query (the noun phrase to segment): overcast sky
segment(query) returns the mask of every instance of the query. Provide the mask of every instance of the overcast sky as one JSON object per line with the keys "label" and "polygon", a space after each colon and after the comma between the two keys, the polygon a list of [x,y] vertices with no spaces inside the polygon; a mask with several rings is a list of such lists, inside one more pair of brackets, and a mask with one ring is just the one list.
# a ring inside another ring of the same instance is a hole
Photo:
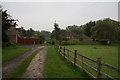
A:
{"label": "overcast sky", "polygon": [[18,19],[19,21],[19,26],[23,26],[25,29],[32,28],[35,30],[40,30],[38,31],[45,30],[52,31],[54,28],[53,23],[54,25],[55,19],[59,25],[60,28],[65,29],[67,26],[75,24],[78,25],[82,25],[90,21],[91,20],[97,20],[106,18],[110,18],[116,20],[118,20],[118,3],[116,2],[3,2],[2,4],[5,10],[6,9],[7,9],[9,14],[15,19]]}

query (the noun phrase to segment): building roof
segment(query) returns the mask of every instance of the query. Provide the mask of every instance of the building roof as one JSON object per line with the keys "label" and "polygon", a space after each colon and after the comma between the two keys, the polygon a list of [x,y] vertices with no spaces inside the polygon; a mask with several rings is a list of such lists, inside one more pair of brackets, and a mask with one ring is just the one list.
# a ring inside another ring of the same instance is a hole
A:
{"label": "building roof", "polygon": [[18,35],[16,36],[22,37],[22,33],[21,29],[17,28],[13,29],[9,29],[6,33],[8,36],[13,36]]}
{"label": "building roof", "polygon": [[9,30],[5,33],[8,35],[15,35],[19,34],[19,31],[17,30]]}
{"label": "building roof", "polygon": [[84,34],[80,34],[80,38],[87,39],[92,39]]}

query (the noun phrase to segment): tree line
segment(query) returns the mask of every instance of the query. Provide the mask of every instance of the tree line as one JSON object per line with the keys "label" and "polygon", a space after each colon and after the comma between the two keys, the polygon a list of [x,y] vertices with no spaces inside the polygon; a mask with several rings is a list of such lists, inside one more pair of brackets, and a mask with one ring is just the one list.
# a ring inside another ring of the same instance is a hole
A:
{"label": "tree line", "polygon": [[50,34],[50,32],[48,31],[43,30],[41,31],[36,31],[31,28],[30,28],[26,30],[22,27],[21,26],[21,30],[24,38],[36,38],[40,39],[41,43],[45,43],[44,42],[49,40]]}
{"label": "tree line", "polygon": [[[109,18],[103,18],[105,19],[101,19],[96,21],[91,21],[83,25],[70,25],[65,28],[67,29],[61,29],[58,24],[58,23],[55,22],[54,25],[54,30],[52,32],[46,31],[36,31],[31,28],[30,28],[27,30],[24,29],[24,27],[21,27],[22,33],[23,33],[23,37],[28,38],[38,38],[43,42],[47,42],[49,43],[57,41],[65,41],[69,40],[65,37],[66,32],[71,32],[77,35],[84,34],[93,39],[93,41],[104,42],[114,43],[118,43],[120,40],[120,35],[119,37],[120,31],[120,22],[113,20]],[[7,10],[3,10],[3,9],[0,5],[0,14],[2,14],[2,40],[3,44],[5,42],[9,42],[8,36],[6,35],[6,31],[10,28],[15,28],[17,25],[18,20],[17,19],[13,19],[11,15],[7,13]]]}
{"label": "tree line", "polygon": [[56,23],[54,23],[54,25],[55,29],[52,31],[51,35],[51,39],[56,39],[58,41],[63,40],[67,40],[60,35],[67,33],[65,32],[72,32],[76,34],[77,35],[84,34],[93,39],[93,41],[95,41],[100,42],[105,44],[110,43],[108,44],[113,43],[113,44],[115,43],[119,43],[120,39],[120,35],[119,37],[120,31],[120,22],[113,20],[109,18],[103,18],[105,19],[101,19],[96,21],[91,21],[83,25],[77,26],[79,25],[75,25],[67,26],[65,30],[59,28],[58,24]]}

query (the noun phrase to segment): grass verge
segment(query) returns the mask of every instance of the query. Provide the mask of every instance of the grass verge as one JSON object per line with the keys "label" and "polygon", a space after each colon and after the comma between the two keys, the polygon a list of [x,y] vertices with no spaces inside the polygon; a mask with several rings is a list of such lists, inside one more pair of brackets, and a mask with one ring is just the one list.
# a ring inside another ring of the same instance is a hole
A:
{"label": "grass verge", "polygon": [[38,50],[33,53],[33,54],[28,57],[17,67],[8,75],[7,74],[6,78],[21,78],[21,77],[25,71],[26,69],[29,65],[33,58],[40,50]]}
{"label": "grass verge", "polygon": [[18,46],[8,46],[10,47],[3,48],[2,53],[3,51],[2,56],[2,63],[4,63],[13,59],[23,54],[29,50],[31,49],[25,48],[21,48]]}
{"label": "grass verge", "polygon": [[45,69],[45,77],[48,78],[90,78],[90,77],[81,71],[77,68],[74,68],[72,64],[71,64],[60,55],[57,53],[57,51],[53,45],[52,48],[51,46],[48,50],[48,53],[46,58]]}

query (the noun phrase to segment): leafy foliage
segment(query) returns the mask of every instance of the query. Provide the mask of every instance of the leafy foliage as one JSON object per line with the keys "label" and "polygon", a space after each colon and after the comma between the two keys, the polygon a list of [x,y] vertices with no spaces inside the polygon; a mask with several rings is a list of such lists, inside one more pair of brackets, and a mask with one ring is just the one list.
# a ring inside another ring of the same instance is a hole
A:
{"label": "leafy foliage", "polygon": [[71,26],[67,26],[66,31],[73,32],[79,35],[83,32],[82,28],[84,27],[81,26],[73,25]]}
{"label": "leafy foliage", "polygon": [[4,42],[8,42],[9,40],[7,34],[6,36],[6,32],[9,28],[13,28],[17,26],[17,22],[15,22],[19,20],[12,19],[12,18],[7,12],[7,10],[3,10],[1,6],[0,9],[1,10],[0,13],[2,13],[2,41]]}
{"label": "leafy foliage", "polygon": [[[67,30],[63,30],[59,28],[58,29],[58,24],[56,24],[54,25],[56,30],[53,30],[51,36],[52,39],[56,37],[58,38],[56,39],[60,41],[58,42],[62,41],[66,44],[69,39],[68,40],[65,34],[68,32],[73,33],[74,33],[79,36],[81,35],[79,34],[84,34],[88,36],[89,37],[93,38],[93,41],[96,41],[101,42],[105,44],[107,44],[108,40],[110,44],[111,43],[118,43],[120,40],[120,35],[119,37],[120,33],[120,25],[119,27],[120,22],[113,20],[109,18],[104,18],[106,19],[95,21],[91,21],[85,24],[80,26],[76,25],[67,26],[66,29]],[[79,37],[78,39],[81,41],[85,40]],[[76,38],[77,40],[77,37]]]}
{"label": "leafy foliage", "polygon": [[91,34],[91,29],[94,25],[95,27],[95,21],[92,22],[92,21],[89,22],[84,25],[84,34],[90,37],[91,37],[92,33]]}
{"label": "leafy foliage", "polygon": [[55,21],[54,26],[55,32],[55,36],[56,40],[59,40],[59,34],[60,28],[57,26],[59,26]]}
{"label": "leafy foliage", "polygon": [[43,43],[45,42],[43,41],[48,41],[50,38],[50,32],[48,31],[44,31],[46,30],[39,32],[41,31],[36,31],[31,28],[30,28],[27,30],[25,30],[22,26],[21,28],[23,35],[23,37],[30,38],[39,38],[42,44]]}
{"label": "leafy foliage", "polygon": [[82,43],[79,41],[81,40],[75,39],[69,39],[71,40],[63,41],[60,43],[63,45],[72,45],[70,44],[74,45]]}
{"label": "leafy foliage", "polygon": [[46,42],[50,40],[50,32],[48,31],[42,30],[41,33],[45,38],[45,40]]}
{"label": "leafy foliage", "polygon": [[117,36],[115,35],[120,31],[117,31],[118,29],[117,30],[118,26],[118,22],[110,19],[109,18],[105,18],[107,19],[99,20],[96,22],[96,27],[95,25],[92,29],[92,37],[93,37],[98,40],[107,41],[111,41],[112,42],[117,40]]}

